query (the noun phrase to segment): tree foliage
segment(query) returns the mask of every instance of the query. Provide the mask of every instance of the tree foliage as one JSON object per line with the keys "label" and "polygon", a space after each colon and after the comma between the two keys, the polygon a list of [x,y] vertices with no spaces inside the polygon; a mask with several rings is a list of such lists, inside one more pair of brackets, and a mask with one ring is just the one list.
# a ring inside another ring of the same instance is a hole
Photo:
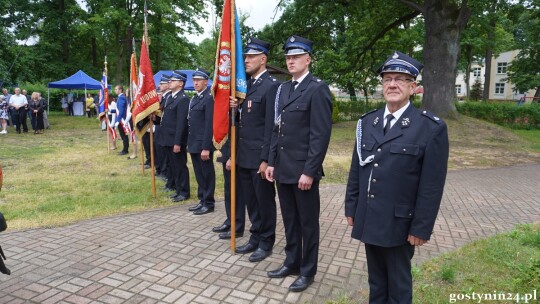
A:
{"label": "tree foliage", "polygon": [[531,89],[536,89],[535,97],[540,97],[540,0],[535,0],[525,2],[525,8],[521,13],[519,17],[519,22],[515,32],[517,48],[521,50],[509,68],[509,78],[511,82],[515,84],[517,89],[521,92],[525,92]]}

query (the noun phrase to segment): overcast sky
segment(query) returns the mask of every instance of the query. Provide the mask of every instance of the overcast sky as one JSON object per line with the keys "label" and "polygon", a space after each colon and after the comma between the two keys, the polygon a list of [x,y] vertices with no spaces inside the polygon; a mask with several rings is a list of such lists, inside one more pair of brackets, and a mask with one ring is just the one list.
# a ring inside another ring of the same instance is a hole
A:
{"label": "overcast sky", "polygon": [[[244,14],[248,14],[249,16],[246,21],[247,25],[253,28],[257,31],[263,28],[266,24],[270,24],[275,15],[276,21],[281,15],[282,11],[277,12],[277,16],[275,10],[279,0],[236,0],[236,8]],[[214,19],[213,15],[209,13],[207,20],[202,20],[197,23],[204,28],[204,34],[198,35],[191,35],[187,36],[188,40],[197,44],[204,39],[210,37],[210,31],[212,27],[212,23]]]}

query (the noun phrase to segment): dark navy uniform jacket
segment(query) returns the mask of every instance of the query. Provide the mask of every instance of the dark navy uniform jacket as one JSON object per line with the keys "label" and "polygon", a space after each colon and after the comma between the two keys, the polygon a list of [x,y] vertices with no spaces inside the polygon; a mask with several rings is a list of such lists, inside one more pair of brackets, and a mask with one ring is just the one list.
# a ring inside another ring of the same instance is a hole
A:
{"label": "dark navy uniform jacket", "polygon": [[213,119],[214,101],[209,89],[207,87],[200,96],[196,95],[191,99],[189,107],[189,117],[188,122],[189,126],[188,145],[188,153],[200,153],[204,150],[214,151],[214,148],[212,140],[213,130]]}
{"label": "dark navy uniform jacket", "polygon": [[271,137],[274,124],[274,115],[275,97],[279,82],[266,71],[250,86],[245,99],[240,107],[241,111],[239,115],[237,155],[237,163],[240,167],[250,169],[258,169],[262,161],[268,161]]}
{"label": "dark navy uniform jacket", "polygon": [[277,114],[281,116],[279,126],[275,126],[273,130],[269,159],[269,165],[274,167],[274,177],[279,183],[290,184],[296,184],[303,173],[319,181],[323,174],[322,164],[327,150],[330,138],[332,125],[331,117],[332,109],[332,102],[330,90],[324,82],[309,73],[292,94],[288,97],[292,82],[286,82],[281,86]]}
{"label": "dark navy uniform jacket", "polygon": [[162,105],[162,113],[160,129],[159,142],[160,146],[172,146],[177,145],[185,147],[187,143],[188,131],[188,125],[187,118],[189,106],[189,99],[185,94],[183,90],[177,92],[175,97],[174,94],[166,95],[166,99]]}
{"label": "dark navy uniform jacket", "polygon": [[411,103],[385,136],[383,133],[384,109],[371,112],[362,117],[361,155],[364,161],[369,155],[374,155],[373,161],[363,166],[359,166],[359,158],[356,143],[353,153],[345,200],[345,216],[354,218],[352,237],[368,244],[386,247],[400,246],[406,243],[409,234],[425,240],[430,239],[441,201],[446,177],[449,148],[446,124],[431,113],[417,109]]}

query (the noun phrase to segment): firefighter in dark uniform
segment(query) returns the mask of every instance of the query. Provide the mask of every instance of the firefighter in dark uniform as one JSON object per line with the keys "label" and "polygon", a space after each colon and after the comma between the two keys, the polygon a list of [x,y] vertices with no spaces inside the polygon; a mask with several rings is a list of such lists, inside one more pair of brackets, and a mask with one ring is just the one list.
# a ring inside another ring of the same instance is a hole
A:
{"label": "firefighter in dark uniform", "polygon": [[[146,160],[144,164],[145,169],[149,169],[151,167],[150,142],[150,136],[149,131],[143,135],[142,140],[144,148]],[[166,91],[168,91],[168,85],[170,76],[162,75],[162,77],[160,78],[158,95],[160,99],[160,108],[162,107],[161,102],[165,100],[163,97]],[[157,151],[156,146],[157,137],[154,137],[154,152],[156,159],[155,163],[158,164],[157,157]],[[154,134],[156,129],[154,125]],[[153,123],[156,124],[156,122]],[[157,165],[156,168],[157,170]]]}
{"label": "firefighter in dark uniform", "polygon": [[[260,262],[272,254],[272,249],[275,242],[276,216],[275,188],[274,183],[266,180],[266,169],[268,165],[269,148],[274,124],[274,114],[275,98],[279,82],[269,74],[266,68],[267,58],[271,44],[253,37],[249,38],[245,50],[245,61],[246,73],[252,77],[248,81],[248,88],[246,98],[239,107],[238,115],[239,121],[237,148],[238,180],[239,205],[247,207],[249,218],[252,224],[250,229],[251,235],[248,243],[238,247],[235,252],[243,254],[253,252],[248,259],[252,262]],[[237,215],[244,221],[244,209],[239,209]],[[231,106],[236,106],[236,99],[232,99]]]}
{"label": "firefighter in dark uniform", "polygon": [[169,87],[171,91],[167,97],[163,106],[160,128],[160,144],[164,149],[167,161],[167,175],[168,179],[167,184],[170,187],[174,187],[175,193],[170,197],[174,202],[183,201],[190,197],[189,174],[187,163],[187,153],[186,148],[187,144],[188,126],[187,118],[189,107],[189,99],[184,93],[184,86],[187,80],[187,75],[178,70],[173,72],[170,78]]}
{"label": "firefighter in dark uniform", "polygon": [[361,241],[365,244],[370,290],[370,303],[412,303],[412,286],[411,263],[415,246],[423,245],[430,239],[441,201],[446,177],[449,148],[446,123],[429,112],[416,109],[409,100],[416,87],[416,78],[424,65],[401,52],[396,52],[379,68],[378,73],[382,77],[383,93],[386,103],[385,108],[370,112],[362,116],[357,125],[357,138],[353,153],[345,200],[345,214],[348,224],[352,226],[352,237]]}
{"label": "firefighter in dark uniform", "polygon": [[198,187],[197,195],[199,200],[198,204],[189,208],[196,215],[201,215],[214,211],[215,174],[213,160],[213,152],[214,148],[212,140],[213,134],[213,114],[214,102],[213,97],[210,91],[207,87],[209,76],[209,72],[199,68],[193,73],[192,77],[196,93],[191,100],[189,106],[188,122],[189,126],[188,145],[188,151],[190,154]]}
{"label": "firefighter in dark uniform", "polygon": [[[165,150],[161,144],[160,136],[161,136],[160,132],[161,116],[156,116],[154,121],[155,129],[155,135],[154,139],[155,143],[155,163],[156,175],[163,179],[166,183],[167,181],[167,162]],[[169,85],[171,75],[164,75],[160,82],[160,90],[161,94],[160,105],[160,110],[163,111],[164,106],[167,100],[170,96],[171,92]],[[175,186],[169,183],[169,186],[166,185],[163,190],[166,191],[175,191]]]}
{"label": "firefighter in dark uniform", "polygon": [[330,90],[324,82],[309,73],[309,65],[311,61],[312,41],[298,36],[291,36],[284,45],[288,71],[292,74],[292,81],[285,82],[278,90],[275,106],[275,126],[273,132],[266,176],[269,181],[276,180],[283,222],[285,227],[286,243],[285,249],[286,259],[281,267],[267,273],[270,278],[280,278],[294,274],[300,274],[290,286],[288,290],[296,292],[303,291],[313,282],[317,269],[320,227],[319,222],[320,205],[319,182],[323,174],[322,164],[326,154],[330,138],[332,125],[332,102]]}

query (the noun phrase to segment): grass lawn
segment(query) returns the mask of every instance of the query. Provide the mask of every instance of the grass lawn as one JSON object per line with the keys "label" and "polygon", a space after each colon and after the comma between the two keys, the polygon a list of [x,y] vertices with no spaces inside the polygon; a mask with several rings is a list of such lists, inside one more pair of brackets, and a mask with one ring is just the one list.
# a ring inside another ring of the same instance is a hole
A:
{"label": "grass lawn", "polygon": [[[512,232],[501,234],[481,240],[475,241],[449,253],[437,257],[425,263],[420,268],[413,268],[413,303],[538,303],[540,299],[540,292],[538,288],[540,284],[540,223],[532,225],[519,225]],[[325,304],[347,304],[366,303],[367,299],[353,299],[346,294],[342,294]],[[515,299],[519,293],[519,302]],[[536,300],[533,298],[536,291]],[[481,293],[482,299],[478,298]]]}
{"label": "grass lawn", "polygon": [[[0,195],[0,210],[8,218],[10,229],[22,229],[63,225],[86,219],[174,205],[161,190],[164,185],[163,181],[156,179],[157,197],[153,198],[151,192],[150,170],[142,174],[140,158],[129,160],[124,156],[118,156],[115,151],[108,152],[106,133],[102,131],[96,118],[70,117],[57,112],[50,115],[51,128],[42,135],[26,134],[17,135],[11,127],[8,134],[0,136],[0,159],[4,172],[4,185]],[[464,116],[460,121],[448,121],[451,148],[449,165],[450,169],[480,168],[525,163],[540,162],[540,131],[513,131]],[[346,183],[355,139],[356,122],[341,122],[333,126],[331,141],[324,164],[325,177],[322,183],[339,184]],[[223,199],[223,183],[221,163],[215,163],[216,175],[216,199]],[[190,173],[192,198],[196,192],[196,182],[193,172]],[[188,203],[195,202],[193,197]]]}

